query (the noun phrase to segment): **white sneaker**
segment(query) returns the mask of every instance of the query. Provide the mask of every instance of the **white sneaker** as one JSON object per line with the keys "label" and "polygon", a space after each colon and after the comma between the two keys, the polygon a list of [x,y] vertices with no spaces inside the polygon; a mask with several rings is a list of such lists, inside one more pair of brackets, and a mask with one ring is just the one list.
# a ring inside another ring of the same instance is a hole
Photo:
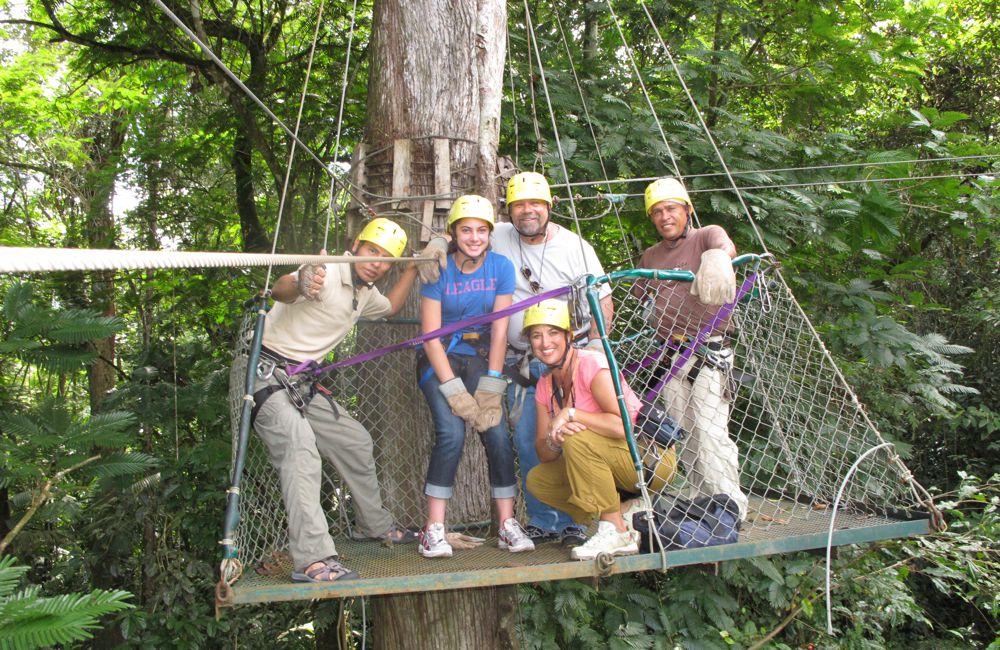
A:
{"label": "white sneaker", "polygon": [[633,531],[618,532],[614,523],[601,520],[598,524],[598,531],[585,543],[572,549],[571,555],[574,560],[592,560],[602,553],[606,553],[613,556],[620,555],[629,555],[638,553],[638,534]]}
{"label": "white sneaker", "polygon": [[498,548],[502,550],[508,550],[513,553],[535,550],[535,546],[533,541],[515,518],[509,518],[502,524],[498,533]]}
{"label": "white sneaker", "polygon": [[453,553],[452,547],[445,538],[445,528],[443,523],[432,523],[419,532],[420,545],[418,549],[421,555],[428,558],[447,557],[451,557]]}

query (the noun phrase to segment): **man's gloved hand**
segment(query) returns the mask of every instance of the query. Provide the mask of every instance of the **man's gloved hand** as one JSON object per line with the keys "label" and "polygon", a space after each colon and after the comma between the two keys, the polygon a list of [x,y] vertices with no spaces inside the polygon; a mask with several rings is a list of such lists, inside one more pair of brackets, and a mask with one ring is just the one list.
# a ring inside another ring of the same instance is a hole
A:
{"label": "man's gloved hand", "polygon": [[605,352],[601,338],[591,338],[584,348],[590,350],[604,354]]}
{"label": "man's gloved hand", "polygon": [[437,282],[440,276],[440,272],[447,268],[447,253],[448,241],[443,237],[433,237],[419,254],[418,257],[425,258],[432,258],[437,260],[439,264],[422,263],[418,264],[418,273],[423,284],[432,284]]}
{"label": "man's gloved hand", "polygon": [[439,390],[446,399],[453,413],[468,423],[473,424],[479,412],[479,407],[475,399],[468,392],[462,380],[457,376],[439,385]]}
{"label": "man's gloved hand", "polygon": [[736,277],[730,256],[724,251],[720,249],[709,249],[702,254],[700,266],[691,287],[691,294],[697,296],[702,304],[711,305],[723,305],[734,301],[736,292]]}
{"label": "man's gloved hand", "polygon": [[[317,300],[325,282],[326,269],[324,264],[304,264],[298,270],[298,278],[297,289],[300,295],[310,300]],[[327,252],[323,250],[319,253],[324,256]]]}
{"label": "man's gloved hand", "polygon": [[485,375],[480,377],[475,394],[475,400],[478,405],[478,414],[473,424],[475,430],[483,432],[499,424],[502,418],[502,402],[507,390],[507,379]]}

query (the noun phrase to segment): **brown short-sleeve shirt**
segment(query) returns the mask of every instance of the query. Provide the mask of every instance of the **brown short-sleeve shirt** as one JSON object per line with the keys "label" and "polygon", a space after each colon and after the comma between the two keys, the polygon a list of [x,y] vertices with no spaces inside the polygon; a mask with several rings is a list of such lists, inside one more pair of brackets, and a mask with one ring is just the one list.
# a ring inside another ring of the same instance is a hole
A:
{"label": "brown short-sleeve shirt", "polygon": [[[656,319],[657,333],[665,339],[672,334],[683,334],[693,336],[713,318],[720,307],[701,304],[697,297],[690,294],[690,284],[685,282],[661,281],[638,281],[633,291],[637,296],[641,293],[656,293],[651,316]],[[687,270],[695,273],[699,270],[702,252],[714,248],[727,248],[734,245],[723,228],[717,225],[710,225],[700,228],[691,228],[686,237],[681,239],[673,247],[673,242],[663,241],[647,249],[640,259],[640,268],[671,270]],[[714,333],[720,334],[729,330],[729,319],[722,322]]]}

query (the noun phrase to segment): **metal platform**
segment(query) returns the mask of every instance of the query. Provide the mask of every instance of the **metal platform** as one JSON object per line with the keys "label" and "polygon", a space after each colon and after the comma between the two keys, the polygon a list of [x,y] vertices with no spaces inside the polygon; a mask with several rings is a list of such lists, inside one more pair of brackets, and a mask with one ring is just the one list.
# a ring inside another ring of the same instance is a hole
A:
{"label": "metal platform", "polygon": [[[472,550],[456,550],[452,558],[426,559],[419,555],[415,544],[387,546],[379,543],[336,539],[342,561],[361,575],[360,579],[327,584],[291,583],[288,577],[293,569],[286,560],[263,575],[250,566],[228,592],[229,598],[217,603],[222,607],[265,602],[369,596],[539,582],[605,576],[826,547],[830,520],[828,511],[814,509],[789,501],[773,501],[756,498],[751,501],[750,516],[738,543],[714,547],[669,551],[664,555],[653,553],[614,558],[612,565],[604,567],[593,561],[573,561],[568,550],[555,542],[541,544],[532,552],[513,554],[496,548],[496,536],[489,538],[483,546]],[[918,535],[929,532],[928,518],[896,519],[840,511],[832,539],[835,546]]]}

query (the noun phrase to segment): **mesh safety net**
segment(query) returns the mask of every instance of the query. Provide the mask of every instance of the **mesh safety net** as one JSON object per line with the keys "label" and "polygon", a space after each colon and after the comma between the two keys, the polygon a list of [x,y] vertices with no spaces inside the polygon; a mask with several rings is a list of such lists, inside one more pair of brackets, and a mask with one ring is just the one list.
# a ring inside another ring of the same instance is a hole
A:
{"label": "mesh safety net", "polygon": [[[736,445],[739,489],[749,500],[730,494],[741,516],[740,541],[778,535],[811,518],[823,523],[852,465],[867,451],[883,443],[775,267],[757,260],[737,268],[737,299],[719,315],[719,307],[691,307],[690,282],[654,279],[648,271],[618,272],[600,278],[578,291],[574,299],[583,301],[607,282],[612,288],[615,315],[606,332],[613,365],[640,399],[663,407],[681,427],[676,445],[677,471],[665,481],[655,479],[659,459],[672,456],[665,445],[655,444],[635,427],[635,448],[642,458],[644,491],[636,483],[637,509],[652,508],[665,517],[693,503],[677,497],[712,496],[727,488],[717,474],[725,474],[727,440]],[[433,440],[433,426],[416,378],[414,352],[408,349],[343,369],[322,379],[341,407],[351,413],[372,435],[383,500],[402,525],[418,529],[424,521],[423,479]],[[277,476],[258,437],[250,440],[241,490],[240,521],[234,540],[243,566],[264,567],[279,564],[287,546],[286,523]],[[840,508],[846,520],[882,519],[918,506],[907,470],[891,451],[868,455],[844,487]],[[480,525],[491,518],[491,504],[484,480],[486,461],[481,445],[467,443],[452,502],[460,501],[469,521],[450,521],[451,528]],[[335,353],[341,358],[392,344],[419,334],[415,322],[361,323]],[[337,543],[354,535],[351,495],[327,462],[322,503]],[[230,402],[235,446],[255,315],[248,313],[240,330],[231,377]],[[680,539],[649,539],[652,551],[683,545]],[[681,302],[686,306],[679,310],[665,307]]]}

